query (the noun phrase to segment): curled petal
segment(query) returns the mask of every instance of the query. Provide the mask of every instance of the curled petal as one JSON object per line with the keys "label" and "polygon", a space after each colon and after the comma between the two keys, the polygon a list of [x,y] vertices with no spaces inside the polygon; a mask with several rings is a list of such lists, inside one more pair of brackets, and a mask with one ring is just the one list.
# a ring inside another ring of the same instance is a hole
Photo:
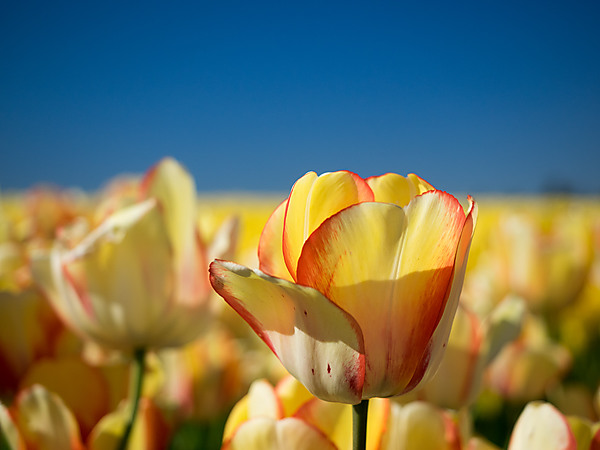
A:
{"label": "curled petal", "polygon": [[373,193],[367,183],[356,174],[345,171],[338,171],[317,176],[314,172],[309,172],[297,181],[293,187],[288,200],[284,219],[283,240],[283,252],[286,265],[292,277],[296,277],[296,267],[304,242],[317,227],[330,216],[351,205],[365,201],[370,201],[374,200]]}
{"label": "curled petal", "polygon": [[281,280],[230,262],[216,260],[210,266],[211,282],[214,288],[248,323],[278,357],[286,369],[306,386],[314,395],[327,400],[349,403],[358,403],[361,398],[364,375],[364,352],[362,335],[355,320],[316,290]]}

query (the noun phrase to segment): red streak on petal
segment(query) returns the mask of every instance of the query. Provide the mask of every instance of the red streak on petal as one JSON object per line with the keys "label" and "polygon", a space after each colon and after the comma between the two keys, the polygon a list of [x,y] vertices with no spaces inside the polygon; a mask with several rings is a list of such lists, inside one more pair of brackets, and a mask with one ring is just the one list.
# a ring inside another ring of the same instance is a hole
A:
{"label": "red streak on petal", "polygon": [[66,280],[73,288],[80,301],[80,303],[84,310],[91,319],[95,319],[95,316],[92,303],[87,290],[83,283],[79,283],[71,273],[70,273],[66,264],[63,264],[62,267],[63,273]]}

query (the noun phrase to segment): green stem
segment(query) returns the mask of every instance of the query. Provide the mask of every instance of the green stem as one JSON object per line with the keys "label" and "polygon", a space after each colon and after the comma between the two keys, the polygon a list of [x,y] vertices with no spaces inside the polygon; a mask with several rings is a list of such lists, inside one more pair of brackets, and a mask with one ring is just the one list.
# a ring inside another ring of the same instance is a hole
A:
{"label": "green stem", "polygon": [[367,425],[368,405],[369,399],[361,400],[360,404],[353,405],[353,450],[366,450]]}
{"label": "green stem", "polygon": [[134,355],[134,364],[131,376],[130,390],[129,392],[131,403],[131,413],[129,419],[118,447],[116,448],[119,450],[126,450],[128,443],[136,418],[143,384],[146,350],[144,348],[135,350]]}

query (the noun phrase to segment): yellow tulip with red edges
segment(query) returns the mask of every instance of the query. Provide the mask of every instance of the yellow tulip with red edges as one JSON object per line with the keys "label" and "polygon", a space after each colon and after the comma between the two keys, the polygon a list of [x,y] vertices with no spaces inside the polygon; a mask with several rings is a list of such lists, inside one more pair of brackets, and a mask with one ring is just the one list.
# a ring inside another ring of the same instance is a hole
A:
{"label": "yellow tulip with red edges", "polygon": [[193,179],[187,171],[173,159],[165,158],[148,172],[139,187],[139,200],[110,212],[102,222],[73,247],[66,247],[57,241],[48,254],[37,255],[32,264],[34,278],[65,322],[82,335],[105,346],[127,351],[142,348],[156,348],[180,346],[196,338],[202,330],[208,312],[210,288],[206,271],[207,257],[197,229],[196,216],[196,189]]}
{"label": "yellow tulip with red edges", "polygon": [[470,196],[467,213],[457,199],[412,174],[405,177],[392,173],[364,179],[347,170],[320,175],[310,171],[295,183],[288,198],[274,212],[265,226],[259,244],[260,271],[226,261],[214,260],[210,268],[212,286],[249,324],[278,357],[286,369],[318,397],[325,400],[354,404],[370,398],[396,396],[412,390],[435,371],[447,342],[458,301],[477,215],[477,206]]}

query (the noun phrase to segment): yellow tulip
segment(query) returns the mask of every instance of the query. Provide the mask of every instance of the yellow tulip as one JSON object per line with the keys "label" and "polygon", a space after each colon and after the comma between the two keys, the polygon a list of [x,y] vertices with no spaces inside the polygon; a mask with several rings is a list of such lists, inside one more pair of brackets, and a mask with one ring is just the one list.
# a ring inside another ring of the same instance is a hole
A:
{"label": "yellow tulip", "polygon": [[180,346],[197,337],[207,316],[210,289],[206,272],[207,258],[198,233],[195,212],[196,193],[193,179],[176,161],[166,158],[150,170],[140,185],[139,202],[115,211],[72,248],[64,248],[58,240],[50,252],[35,256],[32,265],[34,277],[61,317],[80,334],[105,346],[123,350]]}
{"label": "yellow tulip", "polygon": [[260,270],[252,270],[231,262],[215,260],[210,267],[212,287],[242,316],[278,357],[289,372],[302,382],[314,395],[325,400],[356,404],[364,399],[399,395],[413,389],[432,374],[437,367],[447,341],[462,285],[468,252],[477,215],[477,206],[470,198],[467,214],[455,198],[413,175],[407,177],[391,174],[365,179],[345,170],[318,176],[311,171],[296,182],[288,198],[274,212],[264,228],[259,245]]}
{"label": "yellow tulip", "polygon": [[10,418],[4,408],[0,403],[0,423],[2,430],[6,429],[6,434],[8,438],[9,448],[23,449],[27,448],[45,450],[63,449],[68,450],[83,450],[84,446],[82,442],[78,425],[73,415],[60,398],[39,385],[35,385],[25,390],[21,391],[16,398],[15,403],[10,409]]}
{"label": "yellow tulip", "polygon": [[[316,442],[314,448],[332,448],[343,450],[352,448],[351,436],[352,418],[352,409],[350,405],[323,401],[313,396],[296,380],[288,374],[274,387],[262,379],[255,381],[250,387],[248,394],[235,405],[229,416],[225,427],[223,439],[226,448],[256,448],[312,448],[302,442],[296,447],[289,442],[285,445],[285,439],[297,439],[296,434],[307,433]],[[370,415],[368,421],[368,438],[366,448],[371,450],[395,447],[381,447],[384,434],[389,427],[390,409],[390,401],[386,399],[374,399],[370,406]],[[261,439],[265,447],[257,446]],[[275,435],[279,436],[280,441],[275,441]],[[250,447],[249,442],[258,447]],[[245,442],[249,447],[243,447]]]}
{"label": "yellow tulip", "polygon": [[334,443],[315,426],[299,418],[290,416],[292,405],[299,406],[307,399],[314,398],[300,388],[294,386],[285,380],[281,386],[281,395],[279,386],[275,389],[265,380],[257,380],[250,387],[248,394],[235,405],[226,423],[223,438],[223,449],[258,449],[273,450],[290,448],[297,449],[324,449],[336,450]]}
{"label": "yellow tulip", "polygon": [[172,411],[174,416],[181,420],[208,421],[228,410],[241,395],[247,385],[240,345],[225,328],[213,328],[204,336],[181,348],[164,350],[159,353],[165,379],[160,391],[157,403],[164,409]]}
{"label": "yellow tulip", "polygon": [[399,450],[411,449],[430,450],[452,450],[461,448],[458,428],[448,413],[426,402],[416,401],[402,406],[392,401],[391,415],[389,423],[389,428],[384,437],[383,448]]}
{"label": "yellow tulip", "polygon": [[424,400],[444,408],[459,410],[463,407],[472,405],[479,394],[485,368],[505,345],[518,337],[521,329],[526,304],[518,297],[508,297],[502,302],[484,319],[479,317],[463,304],[459,304],[447,347],[438,370],[434,376],[418,390],[403,397],[402,402],[406,402],[403,398],[413,396],[419,400]]}
{"label": "yellow tulip", "polygon": [[568,350],[561,345],[552,341],[548,335],[544,322],[538,317],[531,315],[525,317],[522,333],[516,340],[503,347],[497,356],[490,364],[487,369],[487,382],[493,391],[500,393],[503,397],[512,401],[530,401],[540,399],[552,388],[558,384],[572,364],[572,357]]}

